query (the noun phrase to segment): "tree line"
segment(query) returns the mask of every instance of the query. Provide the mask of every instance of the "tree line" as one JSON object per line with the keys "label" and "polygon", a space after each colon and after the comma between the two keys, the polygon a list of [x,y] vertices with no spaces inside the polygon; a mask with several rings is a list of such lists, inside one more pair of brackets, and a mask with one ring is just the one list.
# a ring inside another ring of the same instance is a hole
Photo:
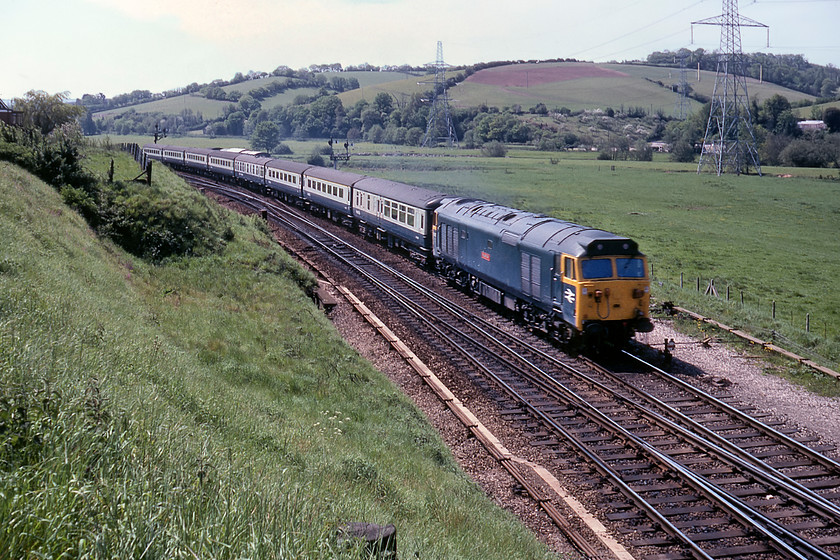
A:
{"label": "tree line", "polygon": [[[810,63],[801,55],[786,54],[778,55],[765,53],[742,54],[746,76],[758,79],[821,98],[831,99],[840,85],[840,69],[832,65],[823,66]],[[657,51],[647,56],[646,64],[674,67],[680,67],[680,60],[684,56],[686,67],[693,69],[699,66],[701,70],[716,72],[719,57],[717,53],[699,48],[693,51],[685,48],[676,51]]]}

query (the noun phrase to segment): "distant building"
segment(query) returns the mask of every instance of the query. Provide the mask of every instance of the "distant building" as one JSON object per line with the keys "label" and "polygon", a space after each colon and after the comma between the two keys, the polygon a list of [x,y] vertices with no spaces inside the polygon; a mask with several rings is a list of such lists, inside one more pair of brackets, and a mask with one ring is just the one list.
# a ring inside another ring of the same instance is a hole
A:
{"label": "distant building", "polygon": [[798,122],[797,125],[800,130],[807,131],[811,131],[824,130],[827,128],[825,123],[821,120],[804,120]]}
{"label": "distant building", "polygon": [[22,125],[23,117],[23,113],[18,111],[12,111],[0,98],[0,122],[15,126],[19,126]]}
{"label": "distant building", "polygon": [[648,144],[653,151],[662,152],[670,152],[671,145],[665,142],[660,142],[650,142]]}

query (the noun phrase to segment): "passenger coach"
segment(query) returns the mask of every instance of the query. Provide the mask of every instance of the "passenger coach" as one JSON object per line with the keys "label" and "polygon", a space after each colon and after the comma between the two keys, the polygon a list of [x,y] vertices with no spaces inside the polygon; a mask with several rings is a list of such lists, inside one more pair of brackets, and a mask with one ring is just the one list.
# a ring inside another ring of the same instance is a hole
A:
{"label": "passenger coach", "polygon": [[350,222],[352,215],[352,187],[364,177],[357,174],[320,167],[312,166],[303,173],[303,183],[302,194],[305,201],[321,210],[329,217],[338,221]]}
{"label": "passenger coach", "polygon": [[432,255],[432,227],[434,210],[446,195],[442,193],[385,179],[370,177],[365,177],[354,184],[353,212],[359,228],[365,234],[386,242],[390,248],[396,246],[406,249],[416,260],[425,261]]}

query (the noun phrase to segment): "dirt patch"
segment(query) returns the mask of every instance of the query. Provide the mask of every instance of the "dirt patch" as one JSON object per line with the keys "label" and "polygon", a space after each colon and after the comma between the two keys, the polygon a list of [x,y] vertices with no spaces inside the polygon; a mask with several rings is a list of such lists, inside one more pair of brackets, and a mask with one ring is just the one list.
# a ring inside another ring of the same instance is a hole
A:
{"label": "dirt patch", "polygon": [[542,64],[531,64],[513,65],[487,69],[479,71],[464,81],[468,82],[505,87],[531,87],[551,83],[587,78],[604,78],[629,77],[628,74],[587,63],[567,63],[558,65]]}

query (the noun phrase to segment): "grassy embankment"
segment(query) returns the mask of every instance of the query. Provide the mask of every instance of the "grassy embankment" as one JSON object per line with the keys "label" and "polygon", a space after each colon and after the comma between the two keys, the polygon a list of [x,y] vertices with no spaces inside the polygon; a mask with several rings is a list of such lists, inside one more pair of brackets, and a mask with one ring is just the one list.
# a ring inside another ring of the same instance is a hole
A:
{"label": "grassy embankment", "polygon": [[[213,209],[232,233],[219,253],[149,265],[96,236],[51,188],[10,164],[0,162],[0,422],[0,548],[7,557],[132,558],[357,558],[359,551],[338,552],[333,531],[342,522],[358,520],[397,524],[400,556],[428,558],[542,558],[549,555],[513,517],[493,506],[457,467],[446,448],[415,407],[344,343],[304,293],[312,278],[275,247],[261,222]],[[189,205],[210,205],[164,170],[157,168],[157,186]],[[137,168],[118,154],[117,177],[134,177]],[[90,161],[102,175],[107,157],[97,156]]]}

